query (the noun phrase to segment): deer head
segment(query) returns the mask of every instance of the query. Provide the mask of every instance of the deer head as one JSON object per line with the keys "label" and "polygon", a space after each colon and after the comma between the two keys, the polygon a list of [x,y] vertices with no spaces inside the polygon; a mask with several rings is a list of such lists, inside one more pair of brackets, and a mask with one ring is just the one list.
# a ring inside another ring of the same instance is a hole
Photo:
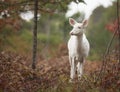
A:
{"label": "deer head", "polygon": [[84,31],[84,28],[87,26],[88,22],[89,21],[85,20],[81,23],[79,23],[72,18],[69,18],[69,21],[70,25],[74,28],[70,31],[70,35],[77,35],[75,36],[80,35],[82,35]]}

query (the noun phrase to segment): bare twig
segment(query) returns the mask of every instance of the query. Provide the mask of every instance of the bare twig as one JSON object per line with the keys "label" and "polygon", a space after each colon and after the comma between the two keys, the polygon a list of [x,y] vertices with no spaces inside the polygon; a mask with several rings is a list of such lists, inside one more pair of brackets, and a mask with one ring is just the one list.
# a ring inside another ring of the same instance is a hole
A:
{"label": "bare twig", "polygon": [[[119,59],[119,64],[120,62],[120,32],[119,23],[120,25],[119,20],[119,0],[117,0],[117,17],[118,23],[117,21],[118,25],[117,27],[119,28],[115,29],[115,30],[113,35],[110,41],[109,42],[104,55],[103,58],[103,64],[102,64],[100,72],[97,79],[96,78],[96,82],[99,78],[100,79],[102,80],[102,76],[104,73],[106,69],[107,62],[107,60],[108,62],[107,57],[110,51],[111,46],[115,37],[116,33],[119,32],[119,38],[118,36],[119,44],[119,48],[118,46],[119,52],[119,57],[118,55]],[[109,59],[110,59],[110,58],[109,57]]]}
{"label": "bare twig", "polygon": [[119,25],[120,27],[119,16],[120,18],[119,13],[119,0],[117,0],[117,25],[118,23],[117,27],[118,33],[119,37],[118,35],[119,45],[119,49],[118,47],[119,51],[119,65],[120,63],[120,29]]}

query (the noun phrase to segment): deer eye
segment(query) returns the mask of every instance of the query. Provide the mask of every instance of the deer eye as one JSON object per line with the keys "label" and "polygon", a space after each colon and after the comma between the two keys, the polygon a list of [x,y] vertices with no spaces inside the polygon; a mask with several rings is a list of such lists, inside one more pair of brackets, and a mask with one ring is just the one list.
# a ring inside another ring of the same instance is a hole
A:
{"label": "deer eye", "polygon": [[80,25],[78,28],[81,29]]}

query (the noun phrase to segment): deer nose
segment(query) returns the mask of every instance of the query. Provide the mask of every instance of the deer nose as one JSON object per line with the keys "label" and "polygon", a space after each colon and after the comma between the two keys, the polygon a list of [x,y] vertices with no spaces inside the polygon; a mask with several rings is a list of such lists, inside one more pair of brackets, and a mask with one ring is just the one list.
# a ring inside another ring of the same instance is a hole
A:
{"label": "deer nose", "polygon": [[68,34],[73,35],[73,32],[72,31]]}

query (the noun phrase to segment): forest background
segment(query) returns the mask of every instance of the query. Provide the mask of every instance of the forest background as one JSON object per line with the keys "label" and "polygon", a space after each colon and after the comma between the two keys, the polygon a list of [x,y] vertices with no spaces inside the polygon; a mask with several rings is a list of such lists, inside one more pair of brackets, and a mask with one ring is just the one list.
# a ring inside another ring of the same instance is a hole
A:
{"label": "forest background", "polygon": [[[0,3],[0,92],[59,92],[80,92],[78,91],[85,92],[120,92],[120,75],[119,70],[120,72],[119,55],[119,42],[117,29],[118,29],[118,21],[117,9],[120,10],[120,7],[117,8],[118,2],[114,1],[111,6],[107,7],[100,6],[95,9],[92,14],[89,18],[89,23],[87,28],[85,32],[90,44],[90,52],[88,57],[85,63],[84,74],[80,82],[76,82],[75,85],[68,82],[69,78],[70,66],[69,67],[68,57],[67,42],[70,36],[69,33],[72,28],[69,24],[69,17],[66,17],[66,13],[68,9],[68,6],[71,2],[71,0],[39,0],[38,6],[38,18],[37,22],[38,26],[37,35],[37,56],[36,69],[31,68],[32,63],[33,45],[33,37],[34,19],[27,21],[23,19],[20,15],[25,13],[28,11],[34,12],[34,0],[1,0]],[[82,12],[78,12],[73,15],[69,16],[80,22],[85,19],[85,14]],[[74,0],[74,3],[78,4],[78,1],[83,2],[81,3],[87,4],[82,0]],[[113,38],[113,34],[114,34],[114,38],[112,41],[111,40]],[[110,40],[112,42],[110,45]],[[116,31],[116,35],[114,33]]]}
{"label": "forest background", "polygon": [[[71,29],[70,24],[69,26],[68,18],[66,18],[65,13],[55,13],[55,14],[51,12],[46,14],[46,10],[44,13],[39,14],[38,25],[38,46],[37,51],[41,58],[48,58],[58,55],[55,53],[59,53],[59,51],[58,51],[61,46],[66,44],[69,38],[69,33]],[[21,18],[20,15],[15,14],[12,16],[0,19],[1,24],[0,27],[1,32],[0,37],[0,51],[6,50],[4,51],[10,51],[18,53],[27,54],[25,55],[32,53],[32,40],[33,23],[32,18],[30,21],[26,21]],[[100,58],[104,52],[110,39],[112,35],[112,33],[108,31],[107,26],[109,24],[115,21],[116,19],[116,6],[114,2],[113,5],[107,8],[105,8],[101,6],[95,9],[89,19],[89,24],[86,30],[87,37],[89,40],[91,45],[91,49],[89,57],[89,59],[93,60],[96,59],[100,59]],[[70,17],[72,17],[74,18],[78,21],[82,21],[80,20],[84,19],[84,13],[79,13],[79,12]],[[15,11],[14,8],[13,11]]]}

